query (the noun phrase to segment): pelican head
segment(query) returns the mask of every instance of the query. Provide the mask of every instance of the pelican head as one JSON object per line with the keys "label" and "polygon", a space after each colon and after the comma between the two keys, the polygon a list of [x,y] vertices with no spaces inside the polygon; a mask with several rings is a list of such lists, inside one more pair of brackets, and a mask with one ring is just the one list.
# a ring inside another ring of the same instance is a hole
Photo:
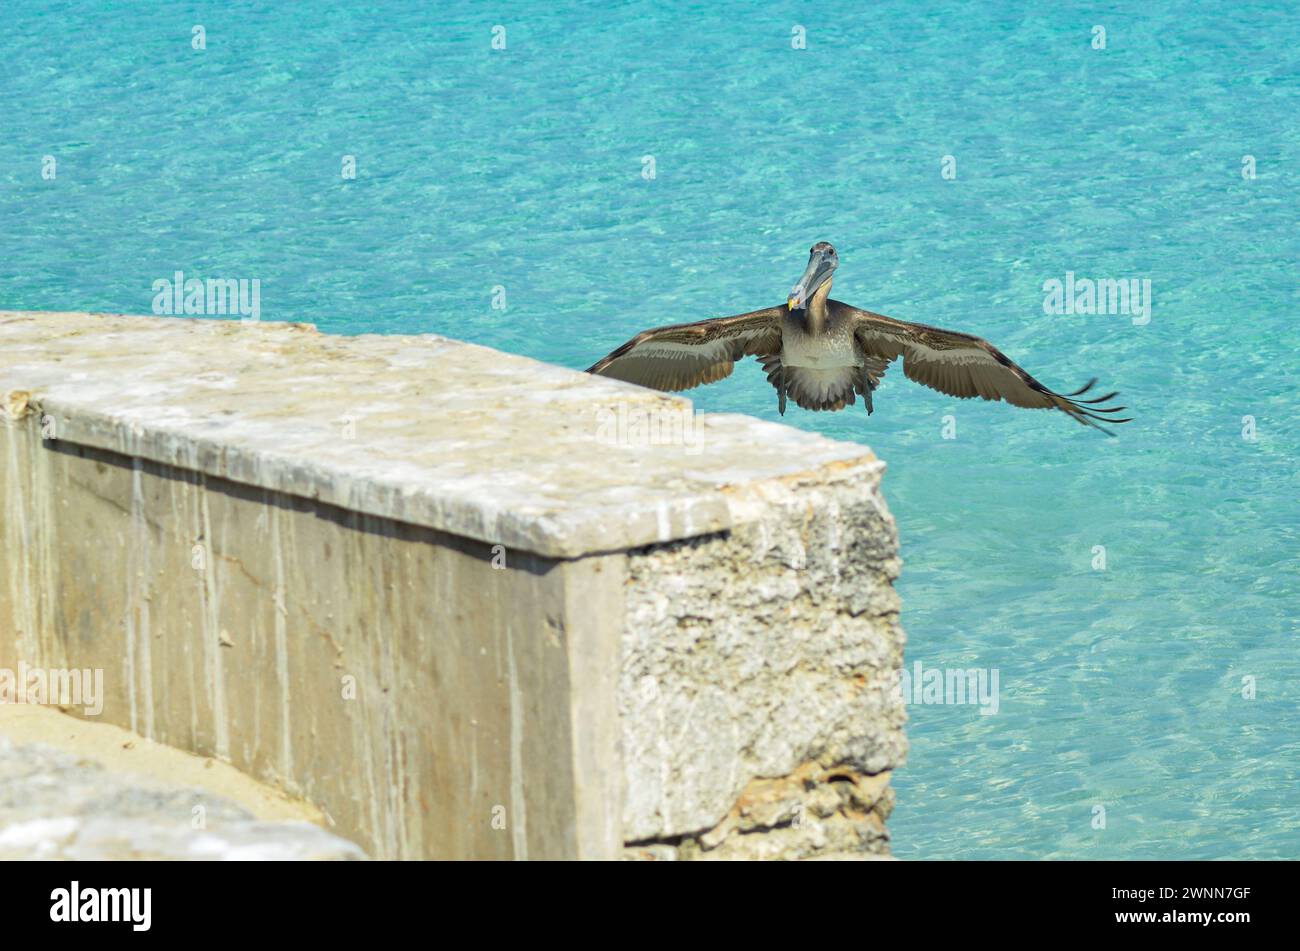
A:
{"label": "pelican head", "polygon": [[787,303],[788,309],[804,308],[809,300],[826,284],[828,293],[833,272],[838,265],[838,255],[830,243],[823,241],[814,245],[810,250],[809,262],[803,274],[791,291]]}

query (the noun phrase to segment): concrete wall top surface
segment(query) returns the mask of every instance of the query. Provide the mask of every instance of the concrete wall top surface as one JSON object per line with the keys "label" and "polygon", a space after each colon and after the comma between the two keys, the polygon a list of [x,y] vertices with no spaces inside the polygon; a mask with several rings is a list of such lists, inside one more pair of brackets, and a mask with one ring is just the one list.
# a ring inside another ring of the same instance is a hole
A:
{"label": "concrete wall top surface", "polygon": [[690,401],[434,335],[338,337],[319,333],[311,325],[86,314],[0,311],[0,396],[10,417],[38,409],[49,438],[134,456],[550,557],[569,558],[698,536],[741,524],[769,489],[822,472],[854,470],[875,478],[883,467],[869,449],[741,415],[694,414]]}

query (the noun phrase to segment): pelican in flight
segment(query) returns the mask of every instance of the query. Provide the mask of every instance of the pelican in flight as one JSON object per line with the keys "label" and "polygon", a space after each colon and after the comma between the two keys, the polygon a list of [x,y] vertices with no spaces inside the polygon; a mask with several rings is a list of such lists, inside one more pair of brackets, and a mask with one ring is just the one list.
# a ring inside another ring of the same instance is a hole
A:
{"label": "pelican in flight", "polygon": [[1125,407],[1101,407],[1118,394],[1079,399],[1095,385],[1095,379],[1073,393],[1061,394],[1046,387],[986,340],[965,333],[897,320],[828,298],[839,256],[828,242],[813,245],[807,267],[784,304],[734,316],[645,330],[589,368],[588,372],[665,391],[680,391],[729,377],[736,361],[750,355],[757,357],[778,395],[778,410],[784,415],[788,398],[809,411],[837,411],[855,403],[855,395],[862,395],[868,414],[873,413],[873,394],[890,363],[900,356],[905,377],[953,397],[1003,400],[1017,407],[1060,410],[1079,422],[1114,435],[1098,423],[1118,424],[1132,420],[1113,416]]}

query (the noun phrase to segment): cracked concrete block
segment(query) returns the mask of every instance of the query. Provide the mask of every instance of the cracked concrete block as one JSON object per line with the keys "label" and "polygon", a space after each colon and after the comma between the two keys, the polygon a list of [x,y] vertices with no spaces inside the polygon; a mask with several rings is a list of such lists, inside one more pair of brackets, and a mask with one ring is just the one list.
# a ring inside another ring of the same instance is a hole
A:
{"label": "cracked concrete block", "polygon": [[866,448],[742,416],[693,414],[690,401],[437,337],[326,337],[306,325],[0,311],[0,669],[21,664],[105,672],[104,718],[164,743],[218,759],[313,803],[373,857],[575,858],[816,858],[887,853],[888,777],[905,757],[904,707],[889,687],[902,662],[896,532],[878,487],[884,465]]}

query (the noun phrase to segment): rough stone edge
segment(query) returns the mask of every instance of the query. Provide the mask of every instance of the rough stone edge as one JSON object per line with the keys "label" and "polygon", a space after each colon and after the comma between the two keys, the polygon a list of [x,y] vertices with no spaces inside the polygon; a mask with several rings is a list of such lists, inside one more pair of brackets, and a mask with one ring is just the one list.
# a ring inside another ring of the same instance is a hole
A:
{"label": "rough stone edge", "polygon": [[[881,546],[866,565],[883,583],[885,604],[876,596],[849,608],[852,614],[870,612],[886,632],[892,666],[872,679],[871,688],[887,699],[883,722],[873,725],[875,748],[869,756],[813,756],[783,775],[753,774],[725,813],[712,826],[624,841],[624,860],[704,860],[771,859],[854,860],[891,859],[886,822],[896,803],[891,783],[892,771],[906,760],[905,704],[890,691],[891,678],[901,667],[906,636],[899,621],[900,605],[892,585],[901,571],[896,525],[879,489],[886,464],[874,458],[870,463],[834,465],[828,479],[804,474],[735,490],[730,496],[735,532],[720,532],[714,539],[724,542],[739,534],[738,544],[753,544],[752,531],[767,535],[762,522],[785,509],[800,491],[812,484],[832,494],[829,518],[839,519],[839,488],[854,487],[858,503],[878,514],[884,538],[872,539]],[[642,548],[641,554],[679,549],[708,539],[693,539]]]}

